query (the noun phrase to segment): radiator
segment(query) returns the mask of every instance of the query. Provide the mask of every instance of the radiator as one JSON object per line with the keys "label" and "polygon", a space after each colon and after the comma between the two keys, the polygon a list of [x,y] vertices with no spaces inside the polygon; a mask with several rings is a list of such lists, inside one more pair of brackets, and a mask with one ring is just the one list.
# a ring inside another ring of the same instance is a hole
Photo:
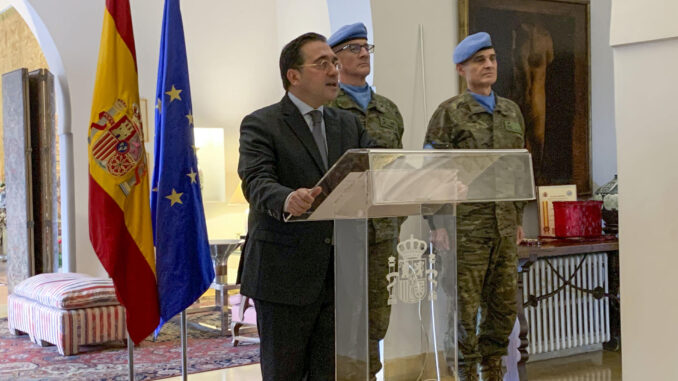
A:
{"label": "radiator", "polygon": [[525,303],[525,316],[528,322],[528,353],[532,355],[563,351],[575,353],[577,348],[589,348],[594,345],[601,345],[610,339],[608,284],[608,259],[606,253],[576,255],[538,260],[530,266],[528,271],[522,273],[524,285],[523,296]]}

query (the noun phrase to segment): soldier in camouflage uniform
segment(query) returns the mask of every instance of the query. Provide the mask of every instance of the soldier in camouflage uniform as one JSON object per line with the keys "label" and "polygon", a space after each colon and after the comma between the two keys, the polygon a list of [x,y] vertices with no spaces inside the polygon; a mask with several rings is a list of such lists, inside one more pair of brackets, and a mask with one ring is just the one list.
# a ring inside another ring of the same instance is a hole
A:
{"label": "soldier in camouflage uniform", "polygon": [[[367,29],[363,23],[357,23],[342,27],[328,39],[328,43],[335,52],[341,65],[340,72],[340,89],[337,97],[329,106],[347,110],[358,116],[370,136],[377,142],[377,146],[383,148],[402,148],[403,119],[396,105],[385,97],[374,93],[365,80],[370,71],[370,55],[375,47],[367,43]],[[384,338],[389,324],[390,310],[387,287],[388,261],[389,256],[396,256],[396,246],[398,242],[401,219],[395,218],[370,219],[368,225],[369,255],[368,265],[369,301],[369,330],[370,376],[373,380],[382,365],[379,360],[379,341]]]}
{"label": "soldier in camouflage uniform", "polygon": [[[486,381],[502,381],[501,356],[506,354],[508,342],[516,317],[517,259],[517,243],[523,238],[522,223],[523,202],[461,203],[457,208],[457,248],[458,340],[459,372],[461,380],[478,380],[477,368],[480,363],[482,379]],[[442,103],[431,118],[425,139],[425,146],[436,148],[481,149],[503,149],[524,148],[524,121],[519,107],[512,101],[494,94],[491,87],[496,81],[497,66],[495,53],[488,34],[481,32],[468,37],[455,48],[454,59],[458,73],[465,78],[468,85],[467,91]],[[432,231],[432,240],[436,246],[443,248],[449,245],[448,236],[444,228]],[[446,346],[452,348],[454,338],[448,335]],[[481,313],[480,323],[477,318],[479,309]]]}

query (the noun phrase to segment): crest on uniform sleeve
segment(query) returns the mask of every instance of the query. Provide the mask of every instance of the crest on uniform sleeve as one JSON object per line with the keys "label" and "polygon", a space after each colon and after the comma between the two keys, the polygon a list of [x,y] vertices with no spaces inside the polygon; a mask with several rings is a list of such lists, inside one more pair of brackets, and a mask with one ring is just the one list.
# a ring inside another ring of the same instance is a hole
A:
{"label": "crest on uniform sleeve", "polygon": [[417,303],[425,299],[432,300],[437,300],[437,277],[438,273],[435,269],[435,256],[433,253],[426,255],[426,251],[428,246],[426,242],[412,237],[402,242],[397,245],[398,259],[396,271],[396,258],[392,256],[389,259],[389,274],[386,276],[389,282],[387,289],[389,294],[388,305],[398,304],[399,302],[408,304]]}

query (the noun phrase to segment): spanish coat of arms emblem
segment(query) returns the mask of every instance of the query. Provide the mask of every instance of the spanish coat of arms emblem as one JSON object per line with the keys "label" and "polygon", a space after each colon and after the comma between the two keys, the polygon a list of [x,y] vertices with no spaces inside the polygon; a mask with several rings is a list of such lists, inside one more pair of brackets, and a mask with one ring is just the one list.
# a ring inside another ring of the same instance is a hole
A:
{"label": "spanish coat of arms emblem", "polygon": [[123,177],[135,169],[135,176],[120,183],[120,187],[126,195],[132,187],[139,182],[146,170],[143,144],[142,129],[140,110],[138,104],[133,104],[129,114],[127,104],[118,98],[109,110],[100,112],[98,121],[91,124],[89,138],[92,156],[97,165],[112,175],[118,177]]}
{"label": "spanish coat of arms emblem", "polygon": [[435,268],[436,259],[433,253],[426,255],[426,251],[428,246],[426,242],[414,238],[412,235],[409,239],[402,242],[397,245],[397,251],[399,256],[396,271],[396,258],[392,256],[389,259],[389,273],[387,276],[389,283],[387,287],[389,295],[388,302],[389,305],[395,304],[399,301],[406,304],[417,303],[426,299],[431,300],[437,300],[437,278],[438,272]]}

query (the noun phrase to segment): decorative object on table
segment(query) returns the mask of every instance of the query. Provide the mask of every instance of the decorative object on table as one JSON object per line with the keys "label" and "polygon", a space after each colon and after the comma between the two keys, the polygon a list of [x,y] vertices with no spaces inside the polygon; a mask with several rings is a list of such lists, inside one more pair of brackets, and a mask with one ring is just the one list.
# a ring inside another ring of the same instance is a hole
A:
{"label": "decorative object on table", "polygon": [[541,186],[537,187],[537,197],[539,213],[539,219],[540,231],[539,236],[546,237],[555,237],[555,220],[553,210],[553,201],[576,201],[577,197],[577,189],[576,185],[557,185],[555,186]]}
{"label": "decorative object on table", "polygon": [[618,178],[615,174],[613,179],[599,188],[594,193],[593,200],[598,200],[603,201],[602,218],[605,223],[604,231],[608,234],[618,234]]}
{"label": "decorative object on table", "polygon": [[555,222],[555,235],[558,237],[594,237],[602,235],[601,213],[602,201],[590,200],[592,201],[557,201],[553,203]]}

